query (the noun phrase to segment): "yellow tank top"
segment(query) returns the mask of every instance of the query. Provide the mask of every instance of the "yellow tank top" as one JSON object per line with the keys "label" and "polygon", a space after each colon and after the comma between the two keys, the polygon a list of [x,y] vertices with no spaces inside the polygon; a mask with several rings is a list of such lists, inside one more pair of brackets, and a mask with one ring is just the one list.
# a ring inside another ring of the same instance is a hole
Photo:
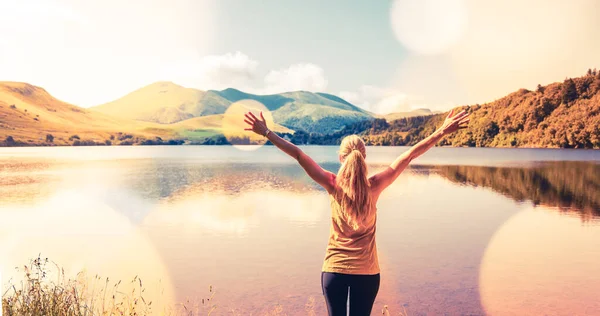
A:
{"label": "yellow tank top", "polygon": [[[356,231],[349,225],[333,204],[331,210],[331,216],[330,235],[326,251],[326,255],[322,269],[323,272],[331,272],[349,274],[354,274],[371,275],[380,273],[375,237],[376,227],[376,209],[371,217]],[[330,193],[331,204],[338,203]]]}

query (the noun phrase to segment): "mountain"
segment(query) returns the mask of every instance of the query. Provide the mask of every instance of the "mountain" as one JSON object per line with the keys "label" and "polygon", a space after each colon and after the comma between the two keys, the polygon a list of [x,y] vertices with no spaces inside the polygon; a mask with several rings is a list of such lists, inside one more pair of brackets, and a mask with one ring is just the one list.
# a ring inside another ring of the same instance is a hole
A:
{"label": "mountain", "polygon": [[129,119],[166,124],[182,121],[190,118],[225,113],[231,104],[241,100],[254,100],[263,104],[272,114],[275,122],[293,130],[299,129],[319,133],[331,133],[341,129],[345,125],[373,118],[374,115],[338,97],[324,93],[315,93],[304,91],[299,91],[268,95],[258,95],[247,93],[231,88],[219,91],[214,90],[204,91],[182,87],[170,82],[158,82],[137,90],[113,102],[93,107],[90,109],[106,114]]}
{"label": "mountain", "polygon": [[191,114],[198,111],[197,109],[205,93],[204,91],[183,87],[170,82],[157,82],[132,92],[121,98],[115,101],[90,108],[92,110],[109,115],[128,119],[161,123],[171,123],[187,119],[198,115]]}
{"label": "mountain", "polygon": [[247,99],[258,101],[271,111],[275,122],[294,130],[301,130],[324,134],[332,133],[341,129],[346,125],[361,121],[372,119],[372,114],[338,97],[323,93],[315,93],[304,91],[287,92],[279,94],[267,95],[254,95],[230,88],[220,91],[210,91],[233,103],[240,100]]}
{"label": "mountain", "polygon": [[[437,114],[428,109],[423,108],[421,109],[416,109],[411,111],[405,112],[396,112],[383,115],[383,119],[384,118],[389,122],[403,118],[407,117],[424,116],[430,115]],[[435,111],[438,112],[440,111]]]}
{"label": "mountain", "polygon": [[[441,141],[439,145],[482,147],[592,148],[600,149],[600,72],[590,70],[587,75],[577,78],[567,78],[564,82],[554,83],[544,86],[538,85],[536,91],[521,89],[495,101],[485,104],[459,107],[455,110],[467,109],[471,114],[471,121],[468,128],[447,136]],[[413,145],[430,135],[444,120],[446,113],[434,115],[406,118],[387,123],[380,123],[379,129],[368,129],[361,132],[368,143],[375,145]]]}
{"label": "mountain", "polygon": [[[338,144],[343,137],[350,134],[360,134],[368,145],[413,145],[430,135],[443,121],[446,114],[422,109],[406,113],[396,113],[382,117],[361,109],[333,95],[300,91],[269,95],[253,95],[234,89],[201,91],[182,87],[166,82],[157,83],[133,92],[125,98],[98,107],[94,110],[86,109],[55,99],[46,90],[26,83],[0,82],[0,145],[19,145],[156,144],[178,144],[185,141],[197,144],[227,144],[236,139],[242,143],[253,142],[251,133],[243,131],[242,112],[229,116],[223,114],[236,101],[250,99],[265,104],[276,123],[271,128],[297,144]],[[590,70],[587,75],[539,87],[534,91],[522,89],[490,103],[459,107],[455,110],[467,109],[471,114],[470,127],[445,137],[439,144],[443,146],[577,148],[600,148],[600,72]],[[408,114],[417,116],[397,118]]]}
{"label": "mountain", "polygon": [[137,132],[140,136],[149,135],[142,131],[146,126],[139,122],[113,117],[66,103],[55,98],[42,88],[25,83],[15,82],[0,82],[0,142],[5,141],[10,136],[10,143],[21,144],[33,144],[48,143],[70,145],[74,139],[78,140],[83,138],[97,142],[105,143],[112,133],[119,132],[126,133]]}
{"label": "mountain", "polygon": [[[263,138],[243,130],[246,126],[242,119],[243,114],[237,113],[228,119],[233,123],[225,124],[223,113],[190,118],[170,124],[163,124],[148,122],[113,116],[66,103],[55,98],[42,88],[25,83],[13,82],[0,82],[0,146],[45,145],[99,145],[118,144],[122,145],[143,144],[149,145],[162,144],[179,144],[185,141],[201,143],[214,136],[225,134],[232,137]],[[275,123],[271,129],[277,132],[293,134],[294,131]]]}

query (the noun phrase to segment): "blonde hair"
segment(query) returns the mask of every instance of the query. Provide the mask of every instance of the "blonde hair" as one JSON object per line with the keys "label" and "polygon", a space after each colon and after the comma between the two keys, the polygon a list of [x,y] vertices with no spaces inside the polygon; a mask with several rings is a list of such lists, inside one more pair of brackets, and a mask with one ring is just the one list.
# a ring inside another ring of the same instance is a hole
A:
{"label": "blonde hair", "polygon": [[370,186],[365,158],[366,158],[366,151],[364,142],[358,135],[349,135],[344,138],[341,143],[339,153],[342,160],[342,164],[337,174],[336,180],[335,201],[336,207],[348,224],[356,231],[360,226],[369,216],[373,209],[371,201]]}

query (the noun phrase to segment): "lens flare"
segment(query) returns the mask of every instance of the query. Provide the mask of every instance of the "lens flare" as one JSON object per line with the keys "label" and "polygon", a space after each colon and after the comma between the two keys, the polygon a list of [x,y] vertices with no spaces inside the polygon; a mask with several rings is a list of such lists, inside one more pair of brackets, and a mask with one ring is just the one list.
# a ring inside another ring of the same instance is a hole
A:
{"label": "lens flare", "polygon": [[259,148],[267,142],[267,138],[252,131],[245,130],[245,128],[252,128],[248,123],[244,122],[245,117],[244,114],[250,112],[260,119],[260,112],[262,112],[268,127],[273,130],[274,126],[274,122],[271,114],[267,107],[258,101],[252,100],[242,100],[231,104],[225,113],[222,121],[222,125],[221,129],[228,142],[236,148],[241,150],[248,151],[255,150]]}
{"label": "lens flare", "polygon": [[500,227],[490,241],[484,254],[480,268],[479,287],[482,305],[489,315],[581,315],[600,310],[600,302],[597,298],[597,294],[600,289],[600,276],[597,264],[600,260],[600,227],[592,225],[583,227],[579,218],[575,217],[570,218],[554,211],[544,211],[542,207],[534,210],[525,210],[514,215]]}
{"label": "lens flare", "polygon": [[396,0],[393,4],[391,10],[391,24],[396,37],[405,47],[418,54],[433,55],[439,54],[444,52],[454,45],[462,36],[466,29],[468,16],[466,6],[463,0]]}
{"label": "lens flare", "polygon": [[[95,275],[111,279],[110,287],[121,279],[119,290],[128,293],[138,285],[128,282],[136,276],[144,281],[144,296],[146,300],[153,301],[153,311],[168,308],[175,305],[175,293],[168,268],[163,262],[160,254],[146,236],[124,216],[109,206],[100,198],[81,190],[74,189],[60,191],[47,201],[32,207],[18,207],[3,209],[0,215],[0,271],[3,276],[3,281],[18,285],[23,279],[23,271],[14,269],[28,264],[30,260],[39,255],[56,263],[64,272],[67,278],[76,279],[79,272],[84,272],[85,284],[91,288],[96,284]],[[51,269],[49,279],[56,277],[57,269]],[[0,288],[6,290],[8,283],[1,283]]]}

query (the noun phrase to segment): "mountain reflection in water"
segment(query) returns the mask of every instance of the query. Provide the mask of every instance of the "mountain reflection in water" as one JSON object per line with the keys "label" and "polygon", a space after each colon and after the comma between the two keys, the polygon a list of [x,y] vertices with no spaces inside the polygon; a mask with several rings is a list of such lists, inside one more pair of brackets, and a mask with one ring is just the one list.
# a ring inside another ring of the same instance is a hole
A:
{"label": "mountain reflection in water", "polygon": [[600,217],[600,164],[592,162],[576,162],[563,161],[559,162],[544,162],[532,167],[521,168],[513,167],[458,166],[442,166],[434,167],[434,172],[453,182],[466,185],[486,187],[504,195],[519,202],[529,201],[535,205],[550,207],[566,213],[577,214],[585,221]]}

